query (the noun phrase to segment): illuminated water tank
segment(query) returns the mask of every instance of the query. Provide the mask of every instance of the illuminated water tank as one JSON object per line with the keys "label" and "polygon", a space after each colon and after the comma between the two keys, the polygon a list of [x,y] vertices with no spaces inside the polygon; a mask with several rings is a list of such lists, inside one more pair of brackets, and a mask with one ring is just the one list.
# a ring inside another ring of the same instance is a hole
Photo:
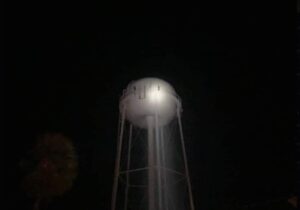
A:
{"label": "illuminated water tank", "polygon": [[188,168],[181,122],[181,115],[182,109],[180,99],[171,85],[165,81],[157,78],[144,78],[130,83],[124,91],[120,101],[119,107],[120,113],[117,152],[112,199],[112,210],[142,209],[155,210],[194,210],[194,206]]}

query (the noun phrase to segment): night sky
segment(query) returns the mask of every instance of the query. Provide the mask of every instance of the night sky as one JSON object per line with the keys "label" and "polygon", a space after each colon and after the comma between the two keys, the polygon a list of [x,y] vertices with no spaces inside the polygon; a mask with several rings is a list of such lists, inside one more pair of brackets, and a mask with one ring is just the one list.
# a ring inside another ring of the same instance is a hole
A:
{"label": "night sky", "polygon": [[290,28],[284,15],[285,8],[275,4],[273,8],[254,5],[237,5],[239,9],[234,9],[233,5],[227,3],[216,8],[214,1],[210,3],[202,3],[200,8],[190,7],[174,11],[177,15],[169,16],[156,16],[151,13],[140,15],[122,15],[117,12],[105,16],[101,5],[91,5],[87,8],[58,7],[53,10],[46,6],[39,9],[24,10],[22,6],[9,15],[7,33],[8,40],[5,52],[9,57],[8,62],[9,66],[5,72],[5,159],[5,171],[8,176],[6,183],[10,186],[5,193],[10,203],[10,209],[31,209],[32,204],[20,187],[21,173],[19,162],[33,146],[38,135],[47,132],[60,132],[71,138],[74,142],[79,160],[79,174],[72,189],[62,197],[54,199],[48,208],[57,210],[61,209],[84,210],[109,209],[110,204],[116,146],[118,118],[118,102],[123,90],[130,81],[149,76],[158,77],[171,83],[182,98],[183,108],[183,124],[196,209],[228,209],[268,200],[285,199],[295,192],[295,150],[294,144],[296,112],[293,61],[293,39]]}

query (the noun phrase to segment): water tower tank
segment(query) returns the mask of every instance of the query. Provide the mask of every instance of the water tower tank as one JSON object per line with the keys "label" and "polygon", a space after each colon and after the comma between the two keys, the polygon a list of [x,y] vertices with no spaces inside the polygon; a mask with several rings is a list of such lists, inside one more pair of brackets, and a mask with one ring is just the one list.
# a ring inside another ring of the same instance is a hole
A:
{"label": "water tower tank", "polygon": [[176,115],[176,109],[181,106],[179,99],[175,91],[172,86],[168,83],[160,79],[154,78],[145,78],[135,81],[131,82],[127,87],[122,98],[120,102],[120,113],[124,109],[126,109],[126,118],[136,126],[143,128],[147,128],[147,117],[157,115],[158,119],[158,126],[163,126],[168,124]]}

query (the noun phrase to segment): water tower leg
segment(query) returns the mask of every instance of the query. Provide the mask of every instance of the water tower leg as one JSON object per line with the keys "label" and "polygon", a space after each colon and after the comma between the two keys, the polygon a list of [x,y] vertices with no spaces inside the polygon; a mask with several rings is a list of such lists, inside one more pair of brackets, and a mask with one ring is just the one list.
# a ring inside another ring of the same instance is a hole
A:
{"label": "water tower leg", "polygon": [[125,115],[125,109],[124,107],[121,117],[121,126],[118,140],[117,147],[117,157],[115,163],[115,168],[114,179],[112,195],[111,208],[113,210],[117,209],[116,208],[116,200],[118,188],[118,182],[120,170],[120,163],[122,146],[123,136],[124,131]]}
{"label": "water tower leg", "polygon": [[192,193],[191,184],[189,173],[187,159],[185,146],[183,132],[182,128],[181,119],[180,111],[181,110],[177,109],[177,115],[179,128],[180,134],[181,143],[183,156],[184,162],[185,171],[185,175],[187,180],[188,187],[189,201],[191,210],[195,210],[194,205],[193,197]]}
{"label": "water tower leg", "polygon": [[148,131],[148,210],[156,210],[155,207],[155,173],[154,166],[155,162],[154,155],[154,138],[153,133],[154,135],[154,128],[153,130],[154,124],[154,120],[152,116],[148,116],[147,118],[148,128],[147,127]]}
{"label": "water tower leg", "polygon": [[125,197],[124,206],[124,210],[127,210],[128,206],[128,197],[130,182],[129,184],[130,180],[130,174],[129,170],[130,170],[131,152],[132,136],[132,124],[130,124],[129,131],[129,138],[128,147],[128,151],[126,171],[126,180]]}

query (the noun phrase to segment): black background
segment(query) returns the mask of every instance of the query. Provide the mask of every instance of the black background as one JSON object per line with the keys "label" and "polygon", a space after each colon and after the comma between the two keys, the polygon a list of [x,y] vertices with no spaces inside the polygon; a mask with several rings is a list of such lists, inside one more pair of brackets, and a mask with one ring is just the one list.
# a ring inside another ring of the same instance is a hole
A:
{"label": "black background", "polygon": [[170,15],[161,15],[153,11],[137,15],[126,10],[126,15],[116,11],[106,15],[103,5],[71,5],[37,5],[33,4],[19,5],[7,14],[6,42],[7,68],[5,72],[5,170],[8,188],[5,194],[9,202],[9,209],[30,209],[32,204],[20,188],[21,172],[18,164],[34,143],[37,135],[46,132],[61,132],[73,139],[79,158],[79,175],[71,191],[64,196],[53,200],[48,209],[109,209],[110,203],[116,145],[118,114],[118,101],[122,91],[130,81],[147,76],[159,77],[171,83],[182,98],[183,106],[183,122],[187,151],[196,209],[232,209],[251,204],[281,199],[285,200],[295,192],[295,159],[294,142],[296,115],[295,94],[293,21],[285,14],[293,14],[293,10],[281,4],[266,5],[246,3],[213,2],[178,8]]}

